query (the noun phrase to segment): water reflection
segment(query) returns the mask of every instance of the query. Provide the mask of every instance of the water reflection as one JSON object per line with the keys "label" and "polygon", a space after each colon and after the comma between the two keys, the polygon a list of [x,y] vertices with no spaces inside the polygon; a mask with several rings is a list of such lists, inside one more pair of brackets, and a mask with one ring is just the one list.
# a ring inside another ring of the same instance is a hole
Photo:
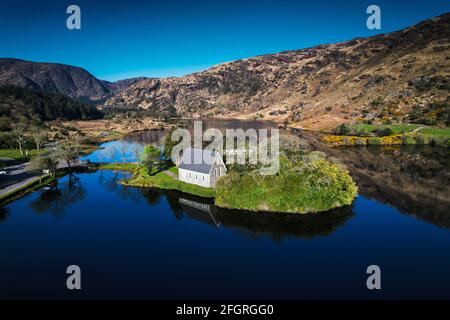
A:
{"label": "water reflection", "polygon": [[[450,150],[444,148],[425,146],[356,147],[334,148],[320,143],[321,134],[316,132],[302,131],[280,130],[281,136],[301,139],[302,144],[306,149],[322,151],[339,160],[347,166],[359,189],[359,193],[364,196],[399,209],[402,213],[409,214],[442,227],[450,228]],[[120,149],[122,144],[128,144],[130,148],[147,144],[160,144],[166,132],[165,130],[152,130],[127,136],[123,141],[104,144],[105,150],[112,148]],[[203,120],[203,130],[210,128],[217,128],[223,130],[241,128],[245,130],[250,128],[261,129],[276,128],[275,124],[269,122],[257,121],[222,120]],[[182,124],[186,129],[193,131],[193,120],[186,120]],[[108,161],[121,162],[118,155],[109,157]],[[91,161],[98,161],[98,154],[94,153],[89,156]],[[133,161],[132,153],[127,162]]]}
{"label": "water reflection", "polygon": [[61,216],[72,204],[85,198],[87,194],[85,189],[82,184],[80,178],[73,174],[68,176],[66,180],[59,180],[50,187],[41,189],[39,194],[36,199],[29,204],[32,209],[37,213],[45,213],[49,212],[56,216]]}
{"label": "water reflection", "polygon": [[170,206],[171,212],[177,220],[190,219],[210,226],[214,228],[231,228],[236,230],[241,234],[252,238],[269,237],[275,241],[279,241],[286,237],[294,237],[308,239],[318,236],[326,236],[332,233],[354,215],[352,207],[348,206],[324,213],[303,215],[271,213],[256,213],[245,211],[223,209],[215,206],[212,200],[191,196],[172,191],[164,191],[153,189],[143,189],[142,195],[150,205],[157,205],[164,197]]}
{"label": "water reflection", "polygon": [[[450,150],[443,148],[427,146],[398,146],[376,147],[353,147],[335,148],[320,143],[321,133],[304,131],[279,130],[282,136],[301,139],[303,146],[308,149],[322,151],[346,165],[358,186],[360,194],[382,203],[388,204],[398,209],[403,213],[412,215],[442,227],[450,228]],[[210,128],[217,128],[223,130],[240,128],[244,129],[253,128],[258,129],[275,127],[274,123],[258,121],[219,120],[203,120],[203,130]],[[128,141],[143,143],[154,143],[162,137],[152,132],[135,134]],[[192,131],[194,121],[186,120],[183,126]]]}
{"label": "water reflection", "polygon": [[373,147],[337,148],[319,147],[329,155],[339,159],[348,167],[359,188],[359,193],[368,198],[374,199],[382,203],[388,204],[398,209],[403,213],[412,215],[441,227],[450,228],[450,150],[442,148],[426,146],[392,147]]}
{"label": "water reflection", "polygon": [[160,145],[168,130],[164,129],[156,129],[152,130],[149,130],[141,132],[129,134],[123,140],[129,143],[136,143],[144,146],[149,144],[157,146]]}
{"label": "water reflection", "polygon": [[97,172],[98,176],[98,182],[103,188],[109,192],[113,192],[117,194],[120,198],[126,200],[128,199],[138,203],[141,199],[141,191],[137,188],[127,186],[120,183],[122,181],[127,179],[131,177],[131,174],[123,171],[105,171],[101,170]]}
{"label": "water reflection", "polygon": [[9,217],[10,213],[10,212],[9,208],[2,206],[0,208],[0,224],[4,222]]}

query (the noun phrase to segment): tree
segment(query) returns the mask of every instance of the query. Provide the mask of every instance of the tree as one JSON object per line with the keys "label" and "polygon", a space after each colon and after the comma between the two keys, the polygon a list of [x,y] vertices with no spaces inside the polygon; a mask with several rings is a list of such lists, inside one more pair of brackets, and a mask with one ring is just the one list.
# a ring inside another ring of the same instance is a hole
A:
{"label": "tree", "polygon": [[118,153],[116,147],[113,145],[112,145],[108,147],[107,148],[105,151],[107,155],[107,158],[111,159],[111,161],[115,161],[114,162],[117,166],[118,162]]}
{"label": "tree", "polygon": [[140,145],[136,144],[134,146],[133,144],[132,151],[133,155],[136,160],[137,163],[140,164],[141,164],[143,158],[143,154],[142,147]]}
{"label": "tree", "polygon": [[[13,133],[14,140],[15,140],[18,146],[19,150],[22,156],[23,155],[28,156],[28,151],[26,148],[26,141],[25,130],[23,126],[21,125],[19,125],[14,128]],[[25,153],[24,151],[25,148]]]}
{"label": "tree", "polygon": [[151,145],[149,145],[144,148],[143,157],[143,163],[146,168],[149,175],[153,175],[153,169],[160,163],[161,157],[161,151],[157,148]]}
{"label": "tree", "polygon": [[51,154],[47,154],[49,155],[42,156],[35,159],[32,163],[33,168],[40,171],[41,172],[43,172],[43,170],[48,170],[51,177],[55,177],[57,172],[57,168],[58,162]]}
{"label": "tree", "polygon": [[107,150],[103,149],[98,151],[98,155],[97,157],[100,162],[101,167],[102,166],[104,162],[105,162],[108,157],[107,152]]}
{"label": "tree", "polygon": [[72,172],[72,170],[77,161],[80,154],[79,146],[77,141],[71,141],[65,140],[67,141],[62,141],[58,143],[52,155],[53,159],[58,161],[61,160],[65,161],[69,172]]}
{"label": "tree", "polygon": [[178,141],[172,141],[172,139],[171,137],[173,132],[177,129],[176,127],[172,127],[167,134],[165,138],[164,145],[164,151],[163,155],[165,160],[171,161],[171,155],[173,147],[177,145],[178,143]]}
{"label": "tree", "polygon": [[42,128],[36,127],[34,127],[32,131],[32,135],[36,148],[37,152],[39,153],[41,147],[46,138],[44,132],[43,134]]}
{"label": "tree", "polygon": [[120,154],[120,159],[122,160],[122,164],[125,164],[127,157],[126,157],[129,150],[129,149],[128,145],[124,142],[123,142],[119,144],[118,150]]}
{"label": "tree", "polygon": [[351,130],[350,129],[346,124],[340,124],[335,130],[335,134],[338,135],[349,135]]}

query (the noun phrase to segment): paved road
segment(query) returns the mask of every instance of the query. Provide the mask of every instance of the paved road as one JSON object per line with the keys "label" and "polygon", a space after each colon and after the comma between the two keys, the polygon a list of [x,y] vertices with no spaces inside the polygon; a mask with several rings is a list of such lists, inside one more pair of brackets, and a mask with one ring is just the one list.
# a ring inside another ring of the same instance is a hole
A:
{"label": "paved road", "polygon": [[40,176],[34,172],[30,171],[30,162],[26,163],[16,164],[2,169],[2,171],[6,171],[7,175],[0,175],[0,196],[10,192],[31,182]]}
{"label": "paved road", "polygon": [[[2,169],[1,171],[6,171],[6,175],[0,175],[0,196],[4,195],[33,181],[39,178],[40,176],[42,177],[46,176],[38,172],[31,170],[31,162],[26,163],[16,164]],[[59,169],[67,167],[66,162],[60,161],[57,167]],[[86,163],[83,161],[78,161],[77,165],[82,165]]]}

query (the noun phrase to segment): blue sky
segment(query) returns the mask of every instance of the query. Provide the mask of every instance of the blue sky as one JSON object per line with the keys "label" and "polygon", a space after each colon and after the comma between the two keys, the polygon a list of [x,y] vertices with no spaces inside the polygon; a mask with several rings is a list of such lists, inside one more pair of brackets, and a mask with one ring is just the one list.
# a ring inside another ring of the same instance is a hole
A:
{"label": "blue sky", "polygon": [[[199,0],[195,1],[163,0],[148,1],[128,0],[124,1],[50,0],[30,1],[18,0],[10,1],[0,0],[0,56],[20,58],[25,60],[63,63],[82,67],[101,79],[114,80],[137,76],[154,76],[158,77],[177,76],[204,69],[214,64],[262,54],[302,48],[398,30],[423,20],[450,11],[450,0],[401,0],[395,1],[365,0],[329,1],[243,0]],[[79,4],[82,14],[82,29],[74,31],[66,29],[66,7],[71,4]],[[366,7],[371,4],[380,5],[382,13],[382,30],[368,30],[366,26]]]}

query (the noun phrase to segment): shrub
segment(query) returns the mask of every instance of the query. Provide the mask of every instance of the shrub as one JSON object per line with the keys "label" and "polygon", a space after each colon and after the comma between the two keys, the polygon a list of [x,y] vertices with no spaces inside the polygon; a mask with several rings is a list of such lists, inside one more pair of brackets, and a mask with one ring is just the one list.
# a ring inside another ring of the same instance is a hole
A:
{"label": "shrub", "polygon": [[347,124],[341,124],[343,125],[339,125],[335,130],[335,134],[338,135],[349,135],[351,131],[349,126],[345,125]]}
{"label": "shrub", "polygon": [[372,138],[368,138],[367,143],[369,145],[381,145],[381,139],[378,137],[370,137]]}
{"label": "shrub", "polygon": [[367,136],[369,133],[368,129],[365,127],[361,127],[357,129],[355,133],[356,135],[361,136]]}
{"label": "shrub", "polygon": [[387,127],[386,128],[382,128],[375,130],[374,131],[375,134],[380,137],[389,136],[393,134],[393,132],[391,128]]}
{"label": "shrub", "polygon": [[427,137],[423,135],[417,134],[415,138],[416,145],[417,144],[422,145],[429,144],[430,142],[430,141]]}
{"label": "shrub", "polygon": [[266,176],[245,175],[240,177],[237,173],[220,178],[216,185],[216,195],[215,204],[221,207],[257,211],[303,213],[324,211],[344,205],[350,205],[356,196],[357,188],[348,171],[339,166],[323,159],[310,162],[306,161],[301,167],[291,171],[290,170],[278,175]]}
{"label": "shrub", "polygon": [[344,145],[350,145],[352,144],[351,141],[350,137],[347,137],[347,136],[342,139],[344,140],[342,140]]}
{"label": "shrub", "polygon": [[416,142],[413,137],[412,137],[408,135],[403,135],[402,138],[402,144],[405,145],[412,145],[416,143]]}

